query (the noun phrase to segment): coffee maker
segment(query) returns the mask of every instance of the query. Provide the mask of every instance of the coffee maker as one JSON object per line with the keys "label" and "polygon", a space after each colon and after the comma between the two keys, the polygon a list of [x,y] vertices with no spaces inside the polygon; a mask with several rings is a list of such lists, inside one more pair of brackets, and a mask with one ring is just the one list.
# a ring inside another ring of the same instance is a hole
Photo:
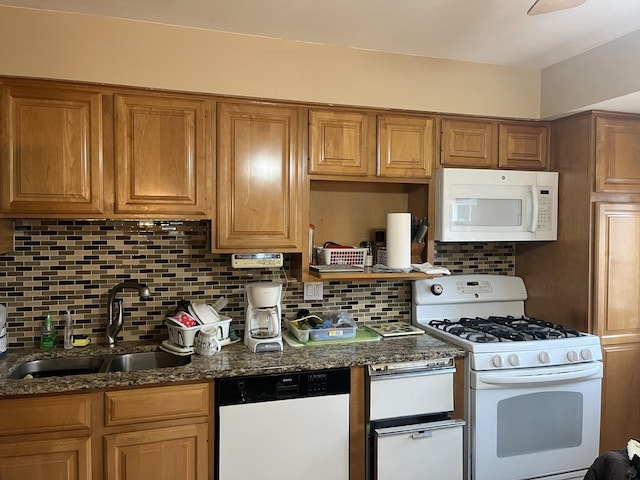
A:
{"label": "coffee maker", "polygon": [[244,344],[253,352],[283,351],[281,328],[282,283],[274,282],[256,282],[245,285],[245,321]]}

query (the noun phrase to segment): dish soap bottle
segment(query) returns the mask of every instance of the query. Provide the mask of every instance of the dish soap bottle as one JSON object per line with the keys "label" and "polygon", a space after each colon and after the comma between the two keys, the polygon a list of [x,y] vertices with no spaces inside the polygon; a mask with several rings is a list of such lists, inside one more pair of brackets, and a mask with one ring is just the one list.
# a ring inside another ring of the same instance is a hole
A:
{"label": "dish soap bottle", "polygon": [[47,313],[43,323],[40,342],[41,350],[53,350],[56,345],[56,332],[52,322],[52,319],[50,313]]}

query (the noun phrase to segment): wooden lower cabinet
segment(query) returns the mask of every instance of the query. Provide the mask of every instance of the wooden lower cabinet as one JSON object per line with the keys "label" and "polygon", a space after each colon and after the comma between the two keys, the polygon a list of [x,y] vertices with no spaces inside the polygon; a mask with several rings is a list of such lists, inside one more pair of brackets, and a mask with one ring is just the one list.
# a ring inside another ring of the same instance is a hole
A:
{"label": "wooden lower cabinet", "polygon": [[57,395],[7,399],[0,401],[0,480],[92,480],[91,451],[91,399],[89,394],[76,394],[74,395]]}
{"label": "wooden lower cabinet", "polygon": [[595,305],[594,327],[602,342],[604,361],[601,431],[601,451],[623,448],[630,438],[637,438],[640,433],[640,411],[637,407],[637,399],[640,392],[640,374],[636,368],[640,363],[640,249],[640,204],[612,203],[597,203],[596,215],[595,287],[594,291]]}
{"label": "wooden lower cabinet", "polygon": [[5,480],[91,480],[90,443],[90,437],[53,439],[34,441],[30,440],[5,444],[0,444],[0,479]]}
{"label": "wooden lower cabinet", "polygon": [[195,383],[147,387],[78,394],[52,395],[14,398],[0,400],[0,480],[176,480],[209,480],[213,475],[213,382],[199,382]]}
{"label": "wooden lower cabinet", "polygon": [[638,398],[640,394],[640,373],[637,368],[640,363],[640,343],[633,343],[613,346],[603,345],[604,375],[603,381],[602,404],[601,435],[600,448],[602,452],[626,447],[628,439],[638,438],[640,430],[640,410],[638,406]]}
{"label": "wooden lower cabinet", "polygon": [[194,424],[110,435],[104,436],[105,468],[105,480],[137,480],[145,478],[165,480],[206,480],[208,476],[209,445],[208,440],[208,423]]}

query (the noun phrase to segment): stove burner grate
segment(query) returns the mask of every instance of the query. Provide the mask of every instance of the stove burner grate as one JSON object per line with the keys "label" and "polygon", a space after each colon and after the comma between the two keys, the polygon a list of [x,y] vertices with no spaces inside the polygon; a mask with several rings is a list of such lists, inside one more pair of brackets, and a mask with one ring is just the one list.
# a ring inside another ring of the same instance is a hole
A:
{"label": "stove burner grate", "polygon": [[433,320],[428,323],[431,326],[475,343],[483,343],[509,341],[532,341],[578,337],[583,335],[577,330],[530,317],[496,316],[490,316],[486,318],[477,317],[471,318],[464,317],[457,320],[446,319],[442,320]]}

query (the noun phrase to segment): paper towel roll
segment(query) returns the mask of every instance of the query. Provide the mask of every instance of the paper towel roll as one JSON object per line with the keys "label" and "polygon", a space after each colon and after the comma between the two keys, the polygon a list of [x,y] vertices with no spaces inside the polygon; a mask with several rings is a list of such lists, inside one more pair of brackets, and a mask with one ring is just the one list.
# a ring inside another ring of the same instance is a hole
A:
{"label": "paper towel roll", "polygon": [[411,266],[411,213],[387,213],[387,220],[386,241],[387,267],[395,269],[409,269]]}

